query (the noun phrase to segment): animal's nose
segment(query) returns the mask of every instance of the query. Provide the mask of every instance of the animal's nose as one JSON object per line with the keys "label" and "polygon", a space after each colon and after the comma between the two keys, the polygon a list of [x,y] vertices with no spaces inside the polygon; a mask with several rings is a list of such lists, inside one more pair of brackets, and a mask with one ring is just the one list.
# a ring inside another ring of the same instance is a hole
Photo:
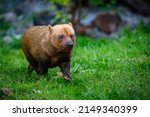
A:
{"label": "animal's nose", "polygon": [[73,41],[69,40],[71,41],[67,41],[66,44],[66,46],[71,47],[73,46]]}

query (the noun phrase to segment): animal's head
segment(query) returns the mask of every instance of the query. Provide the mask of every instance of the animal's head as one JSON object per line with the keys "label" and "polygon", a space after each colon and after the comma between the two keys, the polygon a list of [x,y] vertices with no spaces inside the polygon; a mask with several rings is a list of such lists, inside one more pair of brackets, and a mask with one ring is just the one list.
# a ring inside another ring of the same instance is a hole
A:
{"label": "animal's head", "polygon": [[75,32],[71,23],[67,24],[62,24],[53,26],[49,25],[50,37],[52,45],[60,51],[64,51],[62,50],[68,51],[72,50],[73,47],[75,43]]}

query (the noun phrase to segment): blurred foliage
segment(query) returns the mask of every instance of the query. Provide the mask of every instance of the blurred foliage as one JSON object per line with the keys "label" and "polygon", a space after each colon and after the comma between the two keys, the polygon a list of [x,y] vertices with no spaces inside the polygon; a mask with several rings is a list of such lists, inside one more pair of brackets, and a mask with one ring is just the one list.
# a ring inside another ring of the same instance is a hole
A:
{"label": "blurred foliage", "polygon": [[3,37],[0,37],[0,47],[4,47],[12,49],[20,49],[21,47],[21,35],[17,35],[13,36],[11,36],[9,37],[13,39],[9,40],[11,41],[7,43],[3,40]]}
{"label": "blurred foliage", "polygon": [[51,18],[51,23],[54,24],[57,22],[62,23],[70,22],[68,21],[71,19],[71,15],[64,13],[61,11],[57,11],[56,15],[52,20]]}
{"label": "blurred foliage", "polygon": [[[106,6],[104,5],[111,5],[116,3],[118,1],[116,0],[87,0],[87,1],[90,6],[95,6],[102,5]],[[67,6],[69,4],[70,0],[48,0],[49,2],[53,2],[59,4],[60,5]],[[76,2],[80,1],[84,1],[82,0],[77,0]]]}
{"label": "blurred foliage", "polygon": [[118,1],[116,0],[108,0],[106,3],[106,0],[88,0],[89,5],[92,6],[105,5],[111,5],[116,3]]}
{"label": "blurred foliage", "polygon": [[103,5],[104,4],[104,0],[89,0],[89,4],[92,6]]}
{"label": "blurred foliage", "polygon": [[58,4],[61,5],[66,6],[69,2],[69,0],[48,0],[49,2],[53,2]]}
{"label": "blurred foliage", "polygon": [[20,38],[14,37],[13,37],[12,41],[9,45],[10,48],[15,49],[20,49],[21,47],[21,36]]}
{"label": "blurred foliage", "polygon": [[0,26],[0,30],[7,30],[10,26],[10,24],[3,21],[1,21]]}

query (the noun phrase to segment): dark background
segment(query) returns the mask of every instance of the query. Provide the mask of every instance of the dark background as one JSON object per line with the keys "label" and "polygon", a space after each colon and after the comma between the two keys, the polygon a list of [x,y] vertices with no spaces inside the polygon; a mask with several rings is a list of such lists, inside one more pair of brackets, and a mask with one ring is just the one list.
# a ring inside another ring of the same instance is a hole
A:
{"label": "dark background", "polygon": [[122,27],[127,27],[132,30],[136,26],[142,23],[148,27],[150,23],[150,0],[12,0],[0,0],[0,36],[4,37],[4,42],[7,44],[11,43],[13,38],[20,38],[22,33],[28,28],[34,25],[46,25],[50,24],[53,25],[61,23],[65,23],[72,22],[73,25],[77,34],[86,35],[90,36],[94,39],[107,38],[113,38],[116,34],[120,34]]}

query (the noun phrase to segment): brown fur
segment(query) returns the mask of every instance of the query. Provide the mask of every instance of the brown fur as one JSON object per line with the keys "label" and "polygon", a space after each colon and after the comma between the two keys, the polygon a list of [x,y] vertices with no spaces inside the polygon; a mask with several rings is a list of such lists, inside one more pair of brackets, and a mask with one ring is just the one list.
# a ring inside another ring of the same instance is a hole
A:
{"label": "brown fur", "polygon": [[72,24],[60,24],[62,25],[49,26],[51,25],[45,26],[35,26],[29,29],[23,34],[22,41],[22,49],[29,63],[28,69],[30,73],[34,70],[40,75],[44,75],[47,74],[48,70],[48,68],[53,67],[59,66],[64,78],[67,80],[70,80],[69,72],[70,68],[70,62],[71,52],[75,42],[75,34]]}

